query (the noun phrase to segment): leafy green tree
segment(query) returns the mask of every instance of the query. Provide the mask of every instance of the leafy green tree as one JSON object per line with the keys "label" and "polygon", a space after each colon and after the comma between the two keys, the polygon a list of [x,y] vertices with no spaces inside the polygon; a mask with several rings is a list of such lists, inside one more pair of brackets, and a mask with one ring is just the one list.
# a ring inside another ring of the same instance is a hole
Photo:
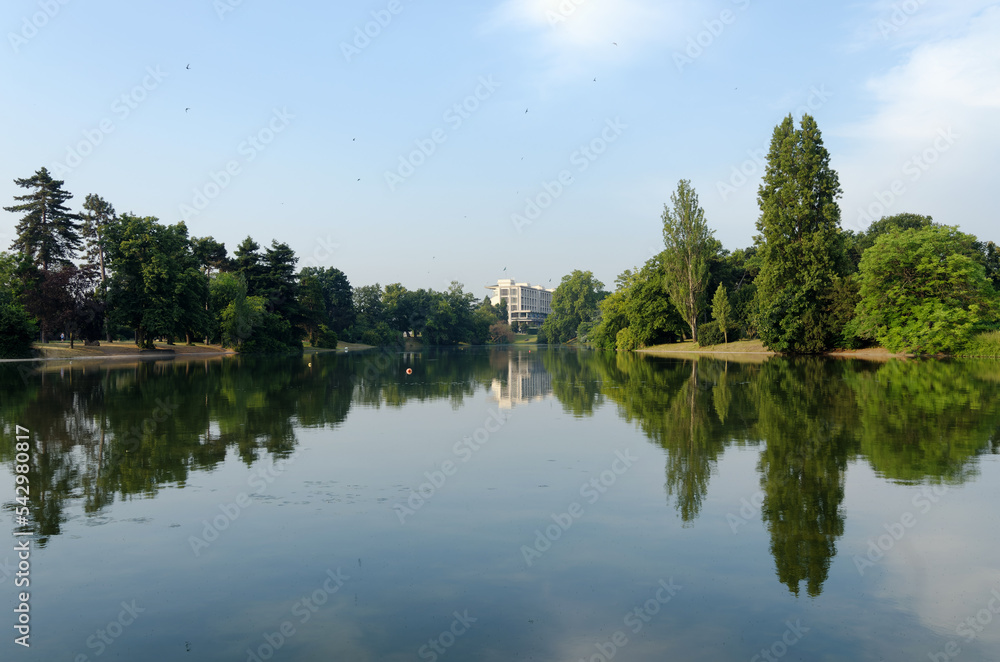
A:
{"label": "leafy green tree", "polygon": [[595,279],[590,271],[575,270],[570,274],[563,276],[560,284],[553,294],[551,307],[553,312],[548,315],[542,326],[547,341],[561,343],[572,339],[581,322],[594,320],[598,314],[598,302],[606,295],[602,291],[603,283]]}
{"label": "leafy green tree", "polygon": [[717,268],[718,278],[712,278],[711,282],[725,285],[732,308],[730,327],[738,330],[741,338],[750,339],[757,337],[756,285],[755,280],[759,272],[759,257],[755,246],[744,249],[738,249],[724,255],[722,262]]}
{"label": "leafy green tree", "polygon": [[677,308],[671,303],[665,283],[667,277],[662,266],[663,253],[650,259],[637,271],[626,270],[616,278],[617,290],[602,300],[599,305],[600,313],[598,322],[591,333],[590,340],[596,347],[609,350],[628,351],[660,343],[675,342],[682,337],[686,325]]}
{"label": "leafy green tree", "polygon": [[447,291],[444,295],[455,316],[455,324],[449,338],[449,344],[464,342],[472,344],[485,344],[487,339],[486,334],[477,335],[473,320],[473,315],[475,303],[475,298],[473,294],[465,291],[463,284],[457,281],[452,281]]}
{"label": "leafy green tree", "polygon": [[680,180],[676,191],[671,194],[671,206],[665,205],[662,216],[665,247],[662,264],[666,274],[666,284],[671,299],[691,329],[691,338],[697,338],[698,318],[704,306],[709,274],[709,259],[718,252],[721,247],[715,239],[705,220],[704,211],[699,204],[698,197],[689,180]]}
{"label": "leafy green tree", "polygon": [[400,283],[393,283],[386,286],[382,296],[382,300],[385,307],[386,320],[391,328],[402,333],[410,330],[410,317],[412,312],[413,298],[409,296],[409,291]]}
{"label": "leafy green tree", "polygon": [[901,213],[889,216],[885,216],[871,223],[866,230],[855,235],[854,241],[849,250],[850,256],[856,270],[864,251],[873,246],[879,237],[897,231],[901,231],[909,229],[923,229],[934,224],[932,216],[909,213]]}
{"label": "leafy green tree", "polygon": [[761,212],[757,225],[760,234],[756,238],[760,254],[760,273],[756,279],[760,337],[767,347],[780,352],[811,353],[824,351],[833,345],[841,330],[834,328],[829,309],[830,292],[834,278],[846,271],[844,244],[840,231],[840,210],[836,200],[841,194],[838,175],[830,166],[830,159],[815,121],[810,115],[804,115],[797,131],[790,114],[775,129],[770,146],[765,174],[757,196]]}
{"label": "leafy green tree", "polygon": [[373,285],[357,287],[353,289],[353,306],[356,314],[355,322],[347,334],[353,341],[376,346],[384,346],[392,343],[398,338],[398,334],[394,331],[387,320],[386,308],[383,299],[383,287],[377,283]]}
{"label": "leafy green tree", "polygon": [[378,321],[385,321],[385,307],[382,299],[383,289],[379,283],[371,285],[356,287],[353,291],[354,305],[357,315],[357,322],[359,326],[372,328]]}
{"label": "leafy green tree", "polygon": [[47,271],[53,266],[70,263],[81,244],[79,232],[79,215],[71,213],[65,203],[73,196],[62,188],[65,181],[52,179],[44,166],[31,177],[14,180],[18,187],[34,190],[30,193],[14,197],[22,203],[3,208],[7,211],[24,214],[17,226],[17,237],[10,247],[26,255],[32,263],[43,271]]}
{"label": "leafy green tree", "polygon": [[431,304],[429,308],[425,325],[421,335],[425,345],[448,345],[454,342],[454,330],[458,325],[456,311],[447,297],[435,291],[432,295]]}
{"label": "leafy green tree", "polygon": [[306,267],[300,271],[299,276],[300,280],[315,277],[319,284],[321,289],[329,327],[340,337],[345,336],[347,332],[355,323],[355,312],[351,285],[344,273],[335,268],[321,267]]}
{"label": "leafy green tree", "polygon": [[328,315],[320,281],[315,275],[302,276],[300,273],[299,290],[299,306],[302,316],[303,327],[311,344],[315,347],[321,327],[326,328],[329,333],[328,320]]}
{"label": "leafy green tree", "polygon": [[713,320],[717,322],[723,334],[725,343],[728,344],[728,329],[732,319],[732,308],[724,284],[720,283],[713,298],[712,311]]}
{"label": "leafy green tree", "polygon": [[[500,314],[499,307],[492,304],[488,295],[473,311],[472,315],[473,341],[477,344],[484,342],[496,342],[494,332],[494,326],[498,324],[506,326],[510,330],[506,317]],[[510,342],[513,342],[513,331],[511,330]]]}
{"label": "leafy green tree", "polygon": [[8,359],[17,358],[24,358],[31,355],[31,344],[35,337],[37,327],[26,309],[16,299],[12,292],[5,288],[0,288],[0,358]]}
{"label": "leafy green tree", "polygon": [[833,327],[843,330],[840,337],[836,339],[836,346],[853,349],[863,347],[866,343],[864,339],[857,336],[854,331],[852,324],[860,297],[857,273],[853,273],[848,276],[834,278],[831,289],[829,309]]}
{"label": "leafy green tree", "polygon": [[[261,335],[265,334],[269,315],[274,316],[266,310],[266,300],[262,297],[248,297],[245,279],[243,274],[222,272],[210,280],[210,308],[215,325],[213,335],[222,345],[242,352],[257,347],[258,351],[271,346],[277,351],[285,351],[287,347],[275,343],[273,338],[266,338],[262,341],[254,343]],[[273,326],[275,320],[269,320]]]}
{"label": "leafy green tree", "polygon": [[230,347],[239,351],[245,351],[256,331],[259,333],[267,313],[265,301],[262,297],[246,297],[245,284],[243,289],[237,291],[236,296],[220,313],[220,317],[223,346]]}
{"label": "leafy green tree", "polygon": [[979,258],[984,267],[986,275],[991,281],[995,289],[1000,290],[1000,250],[992,240],[985,242],[976,242],[976,246],[979,252]]}
{"label": "leafy green tree", "polygon": [[184,222],[165,227],[154,217],[137,217],[127,213],[107,227],[108,255],[112,271],[108,294],[109,315],[112,322],[134,328],[139,348],[153,348],[153,337],[186,334],[206,332],[208,325],[205,309],[208,298],[207,278],[199,271]]}
{"label": "leafy green tree", "polygon": [[186,343],[193,346],[195,337],[204,337],[212,326],[209,314],[209,291],[208,278],[201,270],[197,258],[189,249],[189,244],[183,240],[177,245],[175,254],[178,261],[175,290],[175,333],[185,336]]}
{"label": "leafy green tree", "polygon": [[975,332],[996,321],[998,308],[997,295],[977,255],[974,237],[960,232],[956,227],[934,225],[919,229],[911,229],[881,236],[862,258],[859,272],[860,298],[851,330],[861,337],[872,338],[891,351],[921,353],[953,353],[961,348]]}

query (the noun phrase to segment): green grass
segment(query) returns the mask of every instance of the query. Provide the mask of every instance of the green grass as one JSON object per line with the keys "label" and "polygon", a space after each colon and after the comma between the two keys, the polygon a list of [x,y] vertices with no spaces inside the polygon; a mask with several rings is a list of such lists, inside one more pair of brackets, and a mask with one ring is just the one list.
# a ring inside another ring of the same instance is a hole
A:
{"label": "green grass", "polygon": [[532,334],[515,334],[515,343],[520,344],[525,343],[529,344],[533,344],[537,343],[537,333]]}
{"label": "green grass", "polygon": [[958,355],[963,356],[990,357],[1000,357],[1000,330],[995,330],[981,333],[974,337]]}

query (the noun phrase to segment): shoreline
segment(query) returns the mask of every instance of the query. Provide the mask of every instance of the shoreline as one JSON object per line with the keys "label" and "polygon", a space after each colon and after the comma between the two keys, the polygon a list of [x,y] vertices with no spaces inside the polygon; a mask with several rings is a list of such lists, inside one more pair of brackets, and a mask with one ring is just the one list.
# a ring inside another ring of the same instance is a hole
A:
{"label": "shoreline", "polygon": [[[46,344],[36,343],[32,348],[40,355],[30,358],[0,359],[0,364],[7,363],[72,361],[135,360],[143,361],[204,359],[240,355],[237,351],[216,345],[177,345],[156,344],[153,350],[140,350],[133,344],[122,343],[95,347],[78,346],[71,350],[67,345],[55,342]],[[726,345],[699,347],[692,341],[660,345],[633,350],[634,353],[656,356],[693,357],[710,357],[733,361],[762,362],[773,356],[792,356],[765,349],[759,340],[749,341],[735,341]],[[891,359],[903,359],[918,358],[912,354],[893,353],[880,346],[855,350],[847,349],[838,349],[813,356],[843,359],[858,359],[870,361],[885,362]],[[341,342],[336,349],[304,347],[303,354],[324,353],[341,353],[370,350],[376,347],[359,343],[349,343]],[[926,358],[998,358],[989,356],[957,355],[930,355]],[[424,349],[422,345],[413,348],[408,342],[403,351],[413,351]],[[530,345],[536,344],[520,342],[507,347]]]}
{"label": "shoreline", "polygon": [[[163,343],[156,343],[153,350],[141,350],[133,344],[125,342],[86,347],[80,343],[71,350],[68,343],[53,342],[51,343],[34,343],[32,349],[38,354],[33,357],[10,359],[0,359],[0,363],[44,362],[73,361],[134,360],[144,361],[205,359],[240,355],[237,351],[216,345],[197,344],[190,346],[183,344],[167,345]],[[360,351],[374,348],[362,343],[341,343],[334,349],[304,347],[303,354],[335,352]]]}
{"label": "shoreline", "polygon": [[[733,341],[727,345],[716,345],[702,348],[692,341],[673,344],[661,345],[635,350],[635,352],[653,355],[706,356],[724,358],[728,360],[736,360],[740,359],[760,361],[762,357],[781,356],[792,356],[767,350],[759,340],[745,341]],[[815,355],[823,357],[857,359],[884,362],[890,359],[900,359],[913,358],[915,355],[893,353],[880,346],[862,349],[837,349]]]}

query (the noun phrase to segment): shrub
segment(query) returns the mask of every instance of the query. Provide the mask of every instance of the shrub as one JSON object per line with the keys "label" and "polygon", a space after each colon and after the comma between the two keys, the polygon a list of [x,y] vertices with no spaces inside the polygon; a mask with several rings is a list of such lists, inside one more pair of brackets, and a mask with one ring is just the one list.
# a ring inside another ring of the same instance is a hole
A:
{"label": "shrub", "polygon": [[713,321],[702,324],[698,326],[698,336],[697,341],[699,345],[703,347],[721,344],[725,341],[724,335],[717,322]]}
{"label": "shrub", "polygon": [[634,332],[632,327],[626,327],[619,330],[616,336],[616,351],[630,351],[642,348],[640,340]]}
{"label": "shrub", "polygon": [[336,333],[324,324],[320,324],[318,332],[316,333],[312,342],[312,346],[318,348],[336,349],[338,342],[338,338]]}
{"label": "shrub", "polygon": [[510,344],[515,342],[515,336],[510,325],[505,322],[496,322],[489,327],[489,342],[495,344]]}
{"label": "shrub", "polygon": [[0,293],[0,358],[23,358],[31,356],[31,345],[36,333],[36,325],[23,306],[16,302],[6,293]]}

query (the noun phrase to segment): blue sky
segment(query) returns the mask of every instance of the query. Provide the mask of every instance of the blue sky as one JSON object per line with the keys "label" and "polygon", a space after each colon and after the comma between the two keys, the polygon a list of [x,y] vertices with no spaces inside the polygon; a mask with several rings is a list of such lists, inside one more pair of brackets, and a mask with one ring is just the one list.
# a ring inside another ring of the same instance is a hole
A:
{"label": "blue sky", "polygon": [[[192,236],[214,236],[232,250],[248,233],[264,246],[274,239],[289,243],[304,264],[338,267],[354,285],[397,283],[440,290],[456,279],[478,297],[500,276],[552,286],[573,269],[590,270],[611,289],[616,276],[662,249],[662,209],[681,178],[691,179],[716,235],[729,250],[752,244],[758,214],[756,193],[772,128],[787,114],[816,116],[843,189],[842,226],[857,229],[881,215],[907,211],[926,214],[986,239],[999,240],[988,182],[1000,148],[1000,8],[994,1],[920,0],[838,3],[636,0],[513,0],[449,5],[427,1],[381,0],[347,3],[186,0],[160,3],[7,0],[3,20],[2,67],[0,198],[6,206],[20,190],[12,182],[44,166],[65,181],[77,210],[88,193],[98,193],[122,211],[187,223]],[[9,246],[18,216],[0,211],[0,243]]]}

